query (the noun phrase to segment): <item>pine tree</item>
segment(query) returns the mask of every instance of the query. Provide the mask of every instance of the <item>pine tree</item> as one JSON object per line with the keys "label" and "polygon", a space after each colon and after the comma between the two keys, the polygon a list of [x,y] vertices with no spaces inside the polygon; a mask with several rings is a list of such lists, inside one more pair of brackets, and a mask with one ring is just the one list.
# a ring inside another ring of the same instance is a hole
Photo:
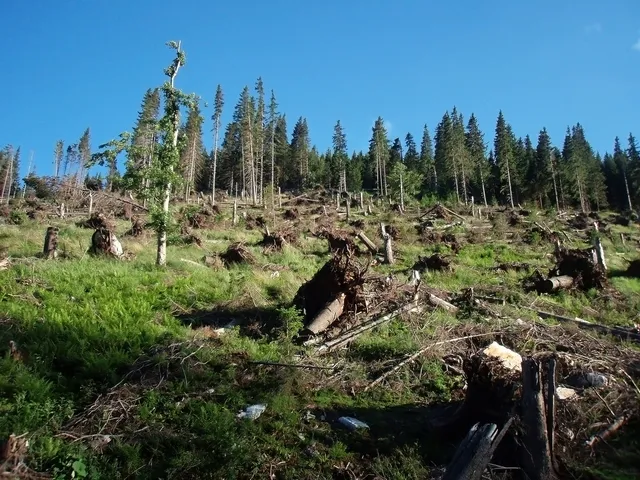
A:
{"label": "pine tree", "polygon": [[515,208],[512,184],[511,170],[514,162],[514,153],[513,134],[510,127],[506,122],[502,111],[500,110],[496,126],[494,144],[495,160],[500,173],[501,187],[501,192],[506,195],[511,206],[511,208]]}
{"label": "pine tree", "polygon": [[520,164],[520,176],[521,194],[526,200],[539,202],[540,208],[542,208],[547,194],[547,184],[539,179],[536,172],[538,167],[536,153],[536,149],[534,149],[530,136],[527,134],[523,142],[522,158]]}
{"label": "pine tree", "polygon": [[462,196],[466,205],[468,202],[468,173],[471,169],[469,163],[469,156],[466,148],[466,144],[464,120],[462,114],[457,112],[456,106],[452,111],[451,151],[453,171],[456,190],[456,195],[459,203]]}
{"label": "pine tree", "polygon": [[280,187],[285,181],[288,173],[287,171],[290,167],[292,161],[291,158],[291,147],[288,139],[286,115],[282,115],[277,118],[275,129],[275,154],[276,176],[276,181]]}
{"label": "pine tree", "polygon": [[291,142],[291,153],[294,166],[293,173],[295,173],[294,179],[294,183],[297,188],[302,189],[308,185],[309,179],[309,165],[310,143],[308,126],[305,118],[300,117],[296,123],[293,130]]}
{"label": "pine tree", "polygon": [[212,157],[213,166],[212,167],[211,185],[212,191],[212,205],[215,205],[216,176],[217,172],[218,148],[218,144],[221,125],[221,119],[224,103],[224,97],[221,85],[218,85],[216,91],[214,103],[214,113],[212,117],[213,122],[214,142]]}
{"label": "pine tree", "polygon": [[553,192],[556,210],[560,210],[558,191],[556,176],[555,160],[553,156],[551,140],[545,127],[539,132],[535,155],[535,162],[533,162],[532,169],[530,176],[532,188],[540,197],[540,206],[542,209],[543,197],[548,193],[551,183],[553,187]]}
{"label": "pine tree", "polygon": [[429,131],[428,126],[425,124],[423,128],[423,136],[422,134],[419,162],[420,165],[418,171],[423,175],[425,183],[423,189],[425,191],[430,191],[436,194],[438,187],[438,179],[434,157],[433,145]]}
{"label": "pine tree", "polygon": [[54,175],[57,180],[60,175],[60,171],[62,167],[64,156],[64,141],[59,139],[56,143],[54,150]]}
{"label": "pine tree", "polygon": [[261,77],[259,77],[256,82],[255,89],[258,96],[257,105],[255,124],[255,139],[257,164],[256,167],[258,178],[258,195],[260,204],[264,204],[264,162],[265,140],[265,108],[264,85]]}
{"label": "pine tree", "polygon": [[19,190],[20,163],[21,151],[20,145],[16,150],[11,163],[10,168],[10,174],[11,182],[9,192],[9,196],[15,198]]}
{"label": "pine tree", "polygon": [[268,125],[271,137],[270,139],[271,173],[270,177],[271,183],[272,210],[275,210],[275,136],[277,123],[279,115],[278,112],[278,106],[275,95],[273,90],[271,90],[270,102],[268,110]]}
{"label": "pine tree", "polygon": [[78,144],[72,144],[67,147],[63,170],[63,176],[66,176],[69,169],[73,167],[73,165],[77,164],[78,160]]}
{"label": "pine tree", "polygon": [[362,175],[365,162],[365,155],[361,152],[357,153],[353,152],[351,159],[347,162],[346,169],[346,178],[347,190],[353,192],[362,190]]}
{"label": "pine tree", "polygon": [[414,138],[411,133],[407,133],[405,137],[405,146],[406,152],[404,156],[404,162],[408,169],[420,173],[420,158],[417,150],[417,146]]}
{"label": "pine tree", "polygon": [[334,128],[334,133],[332,138],[333,152],[333,160],[335,165],[336,171],[332,172],[332,184],[337,185],[338,190],[341,192],[347,191],[346,178],[346,163],[348,159],[346,135],[339,119]]}
{"label": "pine tree", "polygon": [[636,203],[640,201],[640,152],[635,138],[630,132],[628,139],[627,155],[629,159],[629,177],[631,185],[632,197]]}
{"label": "pine tree", "polygon": [[459,200],[459,185],[457,185],[457,172],[454,160],[454,148],[453,143],[454,139],[452,115],[447,110],[436,128],[435,137],[435,153],[434,158],[438,181],[438,192],[442,197],[446,197],[453,191],[452,187],[457,187],[457,192],[456,199]]}
{"label": "pine tree", "polygon": [[[157,149],[158,133],[158,119],[160,107],[160,89],[148,89],[144,94],[137,120],[132,133],[132,148],[129,149],[127,155],[127,165],[137,170],[143,169],[151,167],[151,163]],[[150,188],[149,179],[144,179],[144,188]],[[146,207],[146,199],[144,203]]]}
{"label": "pine tree", "polygon": [[326,179],[327,169],[324,156],[320,154],[315,146],[313,146],[310,152],[309,157],[309,169],[310,185],[317,187],[321,185],[324,186],[326,185]]}
{"label": "pine tree", "polygon": [[204,158],[203,154],[204,148],[202,134],[202,130],[203,120],[198,103],[194,103],[190,108],[185,126],[182,131],[184,137],[181,152],[181,164],[184,181],[184,195],[185,201],[189,201],[191,194],[196,187],[196,184],[201,177],[204,164]]}
{"label": "pine tree", "polygon": [[393,169],[394,165],[402,161],[403,153],[402,148],[402,144],[399,138],[395,138],[389,150],[389,169]]}
{"label": "pine tree", "polygon": [[369,161],[368,176],[375,179],[373,185],[380,196],[387,196],[387,169],[389,162],[389,143],[385,126],[382,117],[378,117],[372,128],[372,137],[369,143]]}
{"label": "pine tree", "polygon": [[617,185],[620,189],[620,191],[625,193],[624,199],[625,201],[620,204],[620,208],[628,208],[631,212],[633,209],[628,179],[629,163],[629,158],[626,152],[622,150],[620,143],[619,137],[616,136],[614,141],[613,160],[615,163],[618,171],[619,177]]}
{"label": "pine tree", "polygon": [[469,165],[473,172],[472,178],[475,178],[475,182],[479,187],[478,189],[482,196],[485,207],[488,206],[488,200],[485,182],[489,176],[491,171],[491,167],[488,162],[486,155],[486,146],[483,134],[479,127],[477,119],[475,115],[471,114],[466,128],[465,139],[465,143],[469,160]]}
{"label": "pine tree", "polygon": [[12,176],[11,175],[11,171],[13,163],[14,151],[13,147],[11,145],[7,145],[0,156],[0,181],[2,181],[2,188],[0,194],[0,203],[5,200],[5,204],[9,202]]}

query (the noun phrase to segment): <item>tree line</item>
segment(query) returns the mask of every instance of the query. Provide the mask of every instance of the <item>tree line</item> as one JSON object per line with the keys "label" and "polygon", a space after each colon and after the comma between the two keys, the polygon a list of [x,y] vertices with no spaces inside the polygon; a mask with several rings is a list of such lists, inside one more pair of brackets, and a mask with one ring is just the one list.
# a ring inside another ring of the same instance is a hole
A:
{"label": "tree line", "polygon": [[[317,188],[354,192],[363,190],[385,197],[398,198],[401,188],[407,198],[471,203],[516,205],[534,204],[539,208],[597,210],[605,207],[628,211],[640,202],[640,155],[635,137],[630,133],[624,142],[615,137],[612,151],[602,156],[591,147],[581,123],[568,127],[563,140],[555,145],[544,127],[534,136],[517,137],[501,110],[490,136],[483,133],[473,112],[467,119],[455,106],[444,114],[433,130],[423,124],[419,143],[410,131],[402,138],[391,138],[381,116],[373,123],[368,151],[349,151],[346,130],[340,120],[335,123],[331,148],[321,152],[312,144],[307,119],[301,116],[296,120],[290,135],[285,113],[280,112],[274,91],[267,96],[262,78],[258,78],[253,88],[244,87],[233,108],[232,120],[223,127],[221,120],[226,101],[221,85],[217,86],[213,100],[214,111],[209,123],[203,116],[200,99],[184,103],[181,108],[185,115],[177,130],[178,178],[172,184],[172,194],[187,200],[195,193],[211,193],[215,204],[215,189],[242,196],[256,205],[272,201],[274,189],[302,191]],[[136,122],[131,133],[100,146],[102,151],[91,155],[90,130],[86,130],[78,142],[66,146],[62,140],[55,143],[54,157],[54,179],[64,178],[91,188],[126,189],[126,179],[143,170],[151,172],[154,159],[161,147],[161,87],[144,92]],[[9,146],[0,153],[0,178],[3,199],[18,192],[19,151]],[[106,177],[87,175],[87,168],[96,164],[108,167]],[[209,152],[204,145],[204,127],[209,124],[213,147]],[[120,153],[126,156],[123,174],[118,167]],[[152,178],[141,180],[148,190]]]}

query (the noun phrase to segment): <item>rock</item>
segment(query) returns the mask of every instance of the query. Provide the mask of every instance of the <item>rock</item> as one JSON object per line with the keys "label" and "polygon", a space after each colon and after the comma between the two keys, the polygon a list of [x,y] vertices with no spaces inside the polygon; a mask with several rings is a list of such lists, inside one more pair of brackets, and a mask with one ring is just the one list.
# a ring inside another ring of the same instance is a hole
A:
{"label": "rock", "polygon": [[555,392],[557,400],[567,400],[572,398],[576,396],[577,394],[575,390],[570,388],[564,387],[557,387]]}

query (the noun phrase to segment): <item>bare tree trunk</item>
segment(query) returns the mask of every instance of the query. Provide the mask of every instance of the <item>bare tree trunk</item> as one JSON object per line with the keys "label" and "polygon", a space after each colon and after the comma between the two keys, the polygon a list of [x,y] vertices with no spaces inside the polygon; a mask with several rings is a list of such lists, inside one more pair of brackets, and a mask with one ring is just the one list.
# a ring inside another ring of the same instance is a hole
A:
{"label": "bare tree trunk", "polygon": [[482,190],[483,200],[485,207],[488,207],[486,192],[485,188],[484,175],[482,169],[483,168],[480,168],[480,172],[481,184]]}
{"label": "bare tree trunk", "polygon": [[560,205],[559,201],[557,184],[556,179],[556,173],[554,164],[554,160],[552,158],[551,162],[552,178],[554,190],[555,200],[557,213],[558,212],[560,211]]}
{"label": "bare tree trunk", "polygon": [[458,178],[457,166],[455,158],[455,156],[453,160],[454,164],[454,173],[455,187],[457,202],[460,203],[459,185]]}
{"label": "bare tree trunk", "polygon": [[212,206],[215,206],[215,200],[216,178],[217,161],[218,145],[220,124],[220,120],[216,119],[214,138],[213,164],[212,173]]}
{"label": "bare tree trunk", "polygon": [[507,177],[508,181],[509,195],[511,207],[513,209],[515,208],[514,205],[513,193],[511,179],[509,163],[507,162],[506,166],[507,170]]}
{"label": "bare tree trunk", "polygon": [[623,176],[625,185],[626,192],[628,203],[629,210],[632,211],[633,209],[631,199],[628,182],[626,172],[623,172]]}
{"label": "bare tree trunk", "polygon": [[271,189],[272,207],[272,211],[275,211],[275,151],[275,120],[271,119],[272,123],[271,136]]}
{"label": "bare tree trunk", "polygon": [[404,207],[404,195],[403,180],[403,176],[402,171],[401,169],[400,178],[400,208],[402,213],[404,213],[405,208]]}
{"label": "bare tree trunk", "polygon": [[466,206],[468,203],[468,196],[466,182],[466,176],[464,168],[464,165],[461,165],[462,181],[462,185],[464,200]]}

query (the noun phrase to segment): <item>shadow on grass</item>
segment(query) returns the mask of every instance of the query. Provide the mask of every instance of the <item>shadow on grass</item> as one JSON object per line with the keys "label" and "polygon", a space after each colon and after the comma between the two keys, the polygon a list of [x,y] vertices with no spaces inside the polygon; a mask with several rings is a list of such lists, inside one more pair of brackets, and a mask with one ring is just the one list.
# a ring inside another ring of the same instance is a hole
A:
{"label": "shadow on grass", "polygon": [[206,327],[214,329],[225,328],[238,327],[241,334],[253,339],[257,339],[271,336],[277,330],[283,326],[282,315],[277,307],[227,308],[223,307],[212,310],[198,310],[185,314],[175,316],[183,325],[196,329]]}

